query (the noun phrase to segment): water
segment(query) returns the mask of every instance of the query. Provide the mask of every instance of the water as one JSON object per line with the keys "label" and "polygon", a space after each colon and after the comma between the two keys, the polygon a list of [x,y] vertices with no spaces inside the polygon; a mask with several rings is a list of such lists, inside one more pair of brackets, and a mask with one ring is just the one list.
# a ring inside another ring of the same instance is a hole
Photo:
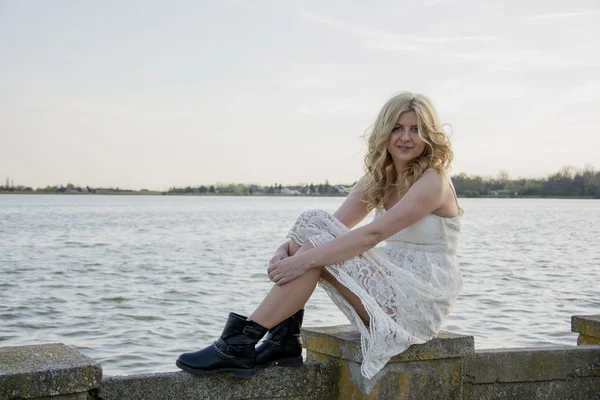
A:
{"label": "water", "polygon": [[[100,361],[107,375],[173,371],[175,358],[182,352],[196,350],[212,342],[219,335],[229,310],[249,315],[272,286],[265,273],[269,260],[300,212],[317,207],[333,213],[344,199],[340,198],[217,197],[1,195],[0,200],[0,346],[63,342]],[[570,332],[570,315],[600,312],[600,200],[565,200],[461,199],[463,231],[459,252],[464,279],[464,288],[442,329],[474,335],[477,348],[538,346],[576,343],[576,334]],[[305,326],[334,325],[348,322],[319,287],[306,307]]]}

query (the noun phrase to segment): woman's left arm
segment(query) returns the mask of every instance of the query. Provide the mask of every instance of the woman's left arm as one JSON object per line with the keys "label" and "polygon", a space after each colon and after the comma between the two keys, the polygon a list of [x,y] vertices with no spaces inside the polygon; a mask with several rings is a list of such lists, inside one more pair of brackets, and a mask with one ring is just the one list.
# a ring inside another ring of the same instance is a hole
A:
{"label": "woman's left arm", "polygon": [[334,264],[351,258],[374,247],[382,241],[403,229],[413,224],[438,208],[442,205],[444,186],[444,179],[438,171],[431,170],[423,174],[409,189],[402,199],[381,217],[362,227],[353,230],[346,234],[315,248],[310,249],[273,265],[268,269],[270,279],[278,284],[282,284],[294,279],[311,268]]}

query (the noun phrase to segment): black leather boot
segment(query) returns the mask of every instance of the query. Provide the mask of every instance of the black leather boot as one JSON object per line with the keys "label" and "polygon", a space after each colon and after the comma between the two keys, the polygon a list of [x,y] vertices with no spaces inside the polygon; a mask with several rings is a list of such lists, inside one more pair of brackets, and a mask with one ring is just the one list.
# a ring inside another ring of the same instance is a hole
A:
{"label": "black leather boot", "polygon": [[264,340],[256,349],[256,367],[265,367],[273,364],[285,366],[297,366],[302,365],[302,341],[300,335],[300,331],[303,319],[304,310],[303,308],[291,317],[283,321],[271,329]]}
{"label": "black leather boot", "polygon": [[255,371],[256,360],[255,345],[266,333],[268,329],[253,321],[248,321],[245,317],[235,313],[230,313],[222,333],[218,340],[211,345],[199,351],[181,354],[176,362],[177,366],[187,372],[200,375],[228,371],[232,376],[243,377],[251,377]]}

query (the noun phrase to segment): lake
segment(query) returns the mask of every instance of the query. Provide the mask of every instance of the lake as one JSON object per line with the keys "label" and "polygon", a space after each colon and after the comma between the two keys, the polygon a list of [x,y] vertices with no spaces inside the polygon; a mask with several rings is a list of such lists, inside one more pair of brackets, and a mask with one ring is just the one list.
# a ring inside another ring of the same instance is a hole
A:
{"label": "lake", "polygon": [[[266,274],[269,259],[301,212],[318,208],[334,213],[344,198],[294,197],[105,196],[49,195],[0,195],[0,346],[61,342],[74,347],[102,363],[106,375],[175,371],[174,361],[181,352],[194,351],[216,340],[230,311],[249,315],[272,286]],[[599,313],[600,303],[600,201],[551,199],[461,199],[463,232],[458,252],[464,279],[464,288],[442,329],[475,336],[475,348],[515,347],[576,344],[576,334],[570,332],[570,315]],[[319,287],[305,308],[305,327],[349,323]]]}

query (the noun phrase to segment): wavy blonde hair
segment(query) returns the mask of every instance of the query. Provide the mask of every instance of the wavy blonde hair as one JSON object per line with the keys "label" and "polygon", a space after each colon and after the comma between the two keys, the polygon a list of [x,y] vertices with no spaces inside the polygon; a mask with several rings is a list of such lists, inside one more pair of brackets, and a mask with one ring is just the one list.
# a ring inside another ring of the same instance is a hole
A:
{"label": "wavy blonde hair", "polygon": [[[367,198],[367,206],[369,210],[382,206],[385,196],[392,190],[398,190],[400,194],[404,194],[423,174],[427,170],[431,168],[439,171],[444,174],[449,170],[453,155],[449,139],[439,122],[438,116],[430,99],[422,94],[414,94],[410,92],[402,92],[389,99],[379,113],[375,121],[364,134],[369,149],[364,159],[364,168],[365,174],[359,182]],[[415,111],[417,117],[418,135],[426,144],[425,149],[421,155],[412,161],[401,171],[396,170],[391,156],[387,149],[390,136],[401,114],[411,110]]]}

